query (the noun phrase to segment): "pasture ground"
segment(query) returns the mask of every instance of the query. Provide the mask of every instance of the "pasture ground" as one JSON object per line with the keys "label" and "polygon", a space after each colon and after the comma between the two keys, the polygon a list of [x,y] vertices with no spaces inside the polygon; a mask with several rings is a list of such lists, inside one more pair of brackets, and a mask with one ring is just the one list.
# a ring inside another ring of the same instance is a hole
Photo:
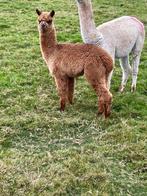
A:
{"label": "pasture ground", "polygon": [[[79,195],[128,195],[145,196],[147,193],[147,145],[146,147],[147,129],[147,40],[146,40],[141,59],[137,88],[136,92],[132,94],[130,91],[130,79],[124,94],[119,94],[118,89],[121,79],[121,70],[117,61],[112,81],[113,105],[112,110],[112,114],[109,120],[96,117],[97,107],[97,101],[96,96],[83,77],[78,79],[75,88],[75,98],[74,105],[67,107],[65,113],[60,113],[58,109],[58,98],[55,85],[41,56],[40,52],[35,9],[49,10],[54,9],[56,12],[56,26],[58,33],[58,42],[82,42],[80,35],[78,15],[75,1],[69,0],[65,1],[61,0],[43,0],[39,1],[35,0],[0,0],[0,144],[0,196],[15,195]],[[97,25],[117,17],[124,15],[131,15],[136,16],[143,21],[147,31],[147,0],[136,1],[132,0],[113,0],[109,1],[105,0],[93,0],[94,13],[95,19]]]}

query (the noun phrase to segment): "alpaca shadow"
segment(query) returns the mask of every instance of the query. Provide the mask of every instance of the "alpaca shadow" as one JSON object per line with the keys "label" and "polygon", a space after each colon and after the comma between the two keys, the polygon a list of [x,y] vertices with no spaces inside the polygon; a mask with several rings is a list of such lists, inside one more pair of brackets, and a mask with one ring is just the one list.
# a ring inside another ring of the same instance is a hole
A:
{"label": "alpaca shadow", "polygon": [[73,104],[73,108],[77,111],[84,113],[86,112],[88,114],[90,112],[96,113],[97,111],[97,105],[95,104],[89,103],[85,103],[75,102],[77,103]]}

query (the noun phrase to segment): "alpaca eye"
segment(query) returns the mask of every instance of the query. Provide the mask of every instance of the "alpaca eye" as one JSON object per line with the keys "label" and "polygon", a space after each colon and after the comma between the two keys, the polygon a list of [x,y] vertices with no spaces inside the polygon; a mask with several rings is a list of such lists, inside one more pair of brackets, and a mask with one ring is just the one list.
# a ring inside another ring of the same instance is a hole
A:
{"label": "alpaca eye", "polygon": [[52,20],[48,20],[47,23],[50,24],[52,23]]}
{"label": "alpaca eye", "polygon": [[38,20],[39,23],[42,23],[40,22],[42,21]]}

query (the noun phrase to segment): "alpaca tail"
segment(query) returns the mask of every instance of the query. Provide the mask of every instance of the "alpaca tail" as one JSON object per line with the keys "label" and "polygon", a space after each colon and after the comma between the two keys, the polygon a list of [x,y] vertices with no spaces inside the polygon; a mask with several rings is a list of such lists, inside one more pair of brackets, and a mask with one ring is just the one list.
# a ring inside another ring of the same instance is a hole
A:
{"label": "alpaca tail", "polygon": [[112,71],[114,67],[113,63],[113,59],[111,57],[104,49],[100,48],[99,47],[100,52],[99,50],[99,56],[102,62],[106,69],[106,73],[108,77],[109,75]]}
{"label": "alpaca tail", "polygon": [[110,85],[113,71],[114,66],[113,65],[113,61],[111,57],[109,56],[103,56],[103,65],[105,66],[106,70],[106,81],[108,89],[110,89]]}
{"label": "alpaca tail", "polygon": [[102,63],[106,70],[106,78],[107,88],[110,89],[111,78],[112,76],[114,66],[113,64],[113,60],[109,54],[103,49],[102,48],[98,48],[99,52],[98,50],[99,54],[98,52],[99,56],[100,60],[101,58]]}
{"label": "alpaca tail", "polygon": [[113,69],[113,61],[111,57],[107,55],[108,56],[105,55],[103,55],[100,57],[103,63],[103,65],[104,65],[106,69],[106,72],[109,76],[109,74]]}

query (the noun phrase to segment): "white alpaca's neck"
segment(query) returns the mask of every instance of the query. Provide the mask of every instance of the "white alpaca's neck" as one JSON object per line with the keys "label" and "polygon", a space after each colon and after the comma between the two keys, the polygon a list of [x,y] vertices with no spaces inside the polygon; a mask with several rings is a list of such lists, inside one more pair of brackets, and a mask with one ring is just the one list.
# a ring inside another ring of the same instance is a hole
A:
{"label": "white alpaca's neck", "polygon": [[56,33],[54,28],[50,30],[49,30],[46,32],[39,32],[40,40],[40,46],[42,54],[43,57],[46,62],[47,62],[49,58],[54,50],[56,43],[57,45],[56,37]]}
{"label": "white alpaca's neck", "polygon": [[80,21],[80,28],[83,41],[86,43],[101,45],[103,44],[103,37],[101,33],[96,29],[96,26],[93,18],[93,14],[91,1],[85,0],[77,0],[78,10]]}

